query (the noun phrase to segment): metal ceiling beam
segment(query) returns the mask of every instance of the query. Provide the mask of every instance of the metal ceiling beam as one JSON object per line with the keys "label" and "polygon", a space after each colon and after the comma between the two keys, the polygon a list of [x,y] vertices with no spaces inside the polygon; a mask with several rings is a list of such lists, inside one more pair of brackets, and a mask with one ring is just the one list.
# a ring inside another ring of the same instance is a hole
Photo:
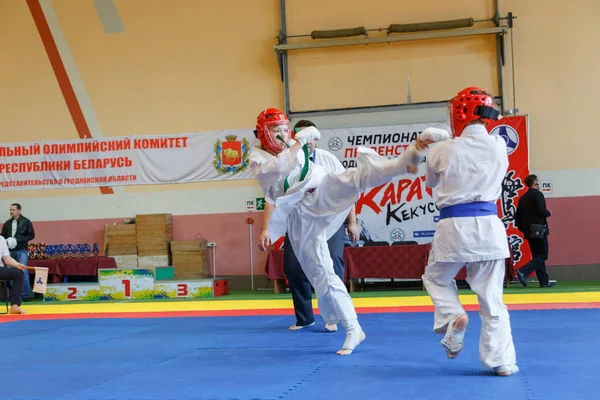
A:
{"label": "metal ceiling beam", "polygon": [[507,27],[495,27],[493,28],[465,29],[460,29],[449,31],[431,32],[388,36],[384,37],[368,38],[369,37],[334,40],[322,40],[311,42],[291,44],[279,44],[274,46],[274,51],[285,51],[307,49],[313,49],[335,47],[361,45],[380,44],[409,41],[459,37],[498,34],[509,32]]}

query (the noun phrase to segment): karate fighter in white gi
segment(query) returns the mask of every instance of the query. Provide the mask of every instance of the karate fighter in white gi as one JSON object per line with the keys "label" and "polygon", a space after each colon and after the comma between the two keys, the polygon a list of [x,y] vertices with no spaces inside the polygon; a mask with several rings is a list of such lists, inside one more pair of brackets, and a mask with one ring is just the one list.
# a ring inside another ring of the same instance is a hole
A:
{"label": "karate fighter in white gi", "polygon": [[385,183],[399,175],[416,172],[428,145],[439,139],[439,135],[429,135],[427,140],[421,137],[407,148],[400,157],[390,160],[380,156],[372,150],[364,147],[358,149],[358,168],[351,168],[336,174],[327,172],[323,167],[310,162],[306,143],[321,137],[316,127],[309,127],[292,136],[289,119],[280,111],[270,107],[258,114],[255,134],[260,142],[260,146],[252,147],[249,156],[250,169],[265,193],[266,199],[276,205],[268,228],[271,237],[281,237],[287,232],[293,249],[305,274],[315,290],[321,315],[328,326],[339,323],[346,331],[346,337],[342,347],[336,354],[348,356],[366,337],[360,325],[351,299],[344,284],[334,271],[333,264],[328,250],[327,241],[341,225],[362,191]]}
{"label": "karate fighter in white gi", "polygon": [[485,368],[491,368],[496,375],[508,376],[518,371],[508,311],[502,299],[505,270],[505,260],[509,255],[505,228],[498,216],[496,202],[501,194],[502,182],[508,167],[508,160],[505,141],[501,137],[488,134],[485,121],[501,118],[498,111],[493,108],[493,97],[483,89],[471,87],[459,92],[449,103],[449,117],[454,138],[438,144],[429,152],[426,165],[426,182],[429,187],[439,187],[437,204],[440,210],[440,219],[434,237],[428,265],[422,278],[426,289],[435,306],[434,323],[434,333],[445,334],[442,343],[449,358],[455,358],[463,348],[465,330],[468,323],[468,317],[460,303],[454,278],[464,265],[467,269],[467,282],[478,297],[482,324],[479,345],[480,361]]}

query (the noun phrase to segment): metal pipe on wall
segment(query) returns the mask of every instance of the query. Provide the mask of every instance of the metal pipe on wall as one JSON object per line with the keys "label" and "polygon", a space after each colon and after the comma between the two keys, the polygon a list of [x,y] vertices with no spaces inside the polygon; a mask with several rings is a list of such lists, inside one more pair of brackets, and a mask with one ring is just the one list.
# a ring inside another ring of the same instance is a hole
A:
{"label": "metal pipe on wall", "polygon": [[512,109],[514,114],[518,113],[518,109],[516,103],[516,83],[515,72],[514,53],[513,30],[512,31],[513,21],[512,22],[513,17],[512,12],[509,12],[508,15],[510,31],[510,38],[511,58],[511,62],[512,66],[511,71],[512,89],[513,99]]}
{"label": "metal pipe on wall", "polygon": [[[498,84],[500,100],[500,109],[503,114],[504,112],[504,100],[505,96],[504,89],[504,75],[503,71],[504,61],[504,33],[498,33],[496,36],[497,70],[498,76]],[[494,21],[497,27],[500,27],[499,0],[494,0]]]}
{"label": "metal pipe on wall", "polygon": [[251,287],[252,292],[254,289],[254,274],[253,253],[253,223],[251,222],[251,218],[249,218],[249,236],[250,245],[249,249],[250,255],[250,267]]}
{"label": "metal pipe on wall", "polygon": [[[281,51],[281,65],[282,79],[284,87],[284,113],[289,116],[290,113],[290,100],[289,87],[288,64],[288,55],[287,51]],[[281,44],[287,44],[287,34],[286,11],[286,0],[280,0],[280,33],[279,35]]]}

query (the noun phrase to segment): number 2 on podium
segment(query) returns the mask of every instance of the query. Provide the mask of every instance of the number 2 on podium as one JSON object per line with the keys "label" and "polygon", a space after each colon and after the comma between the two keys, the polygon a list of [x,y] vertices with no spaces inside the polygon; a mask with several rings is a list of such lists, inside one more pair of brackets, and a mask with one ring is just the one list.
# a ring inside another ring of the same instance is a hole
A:
{"label": "number 2 on podium", "polygon": [[76,300],[77,298],[77,287],[68,287],[67,290],[68,290],[67,299],[70,300]]}

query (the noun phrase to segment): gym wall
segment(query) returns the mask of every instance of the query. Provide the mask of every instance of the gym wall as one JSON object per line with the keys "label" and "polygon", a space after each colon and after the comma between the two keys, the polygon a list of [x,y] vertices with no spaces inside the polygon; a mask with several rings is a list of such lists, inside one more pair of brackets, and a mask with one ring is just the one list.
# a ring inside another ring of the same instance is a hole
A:
{"label": "gym wall", "polygon": [[[65,99],[61,87],[67,77],[55,73],[42,39],[50,34],[58,49],[87,126],[94,137],[112,137],[133,134],[162,134],[252,128],[257,114],[266,107],[283,107],[283,87],[273,46],[279,27],[279,2],[275,0],[232,0],[225,2],[198,0],[87,0],[0,0],[0,113],[0,140],[4,143],[79,138],[82,121],[72,118],[73,97]],[[514,38],[517,109],[530,116],[530,168],[544,180],[553,181],[553,193],[547,196],[552,215],[550,266],[600,264],[600,248],[592,245],[592,227],[600,224],[600,215],[591,211],[600,205],[600,181],[596,178],[600,163],[594,155],[600,140],[588,122],[598,107],[598,82],[593,70],[600,57],[593,40],[600,32],[594,18],[600,11],[600,4],[591,0],[581,0],[567,10],[559,0],[499,0],[502,16],[511,10],[516,16]],[[498,95],[495,39],[491,36],[472,37],[289,52],[290,102],[293,111],[406,103],[407,80],[410,75],[412,103],[445,101],[464,86],[479,85]],[[175,240],[202,237],[217,243],[217,274],[232,276],[250,275],[249,233],[243,199],[262,195],[259,187],[251,180],[187,184],[114,187],[111,194],[102,194],[99,188],[0,192],[0,210],[7,210],[12,202],[22,203],[24,215],[33,220],[38,240],[48,243],[102,243],[105,224],[142,213],[173,213]],[[488,19],[492,17],[494,1],[466,0],[459,5],[441,0],[418,2],[338,0],[287,0],[288,35],[308,34],[314,29],[336,29],[363,25],[370,29],[405,23],[469,18]],[[314,118],[322,128],[426,121],[443,115],[445,108],[419,109],[415,107],[393,112],[340,114]],[[505,108],[512,108],[511,56],[507,37],[507,58],[504,70]],[[253,250],[255,274],[263,274],[266,255]],[[35,21],[40,19],[39,9],[51,29],[40,34]],[[261,213],[255,213],[254,240],[262,231]]]}

